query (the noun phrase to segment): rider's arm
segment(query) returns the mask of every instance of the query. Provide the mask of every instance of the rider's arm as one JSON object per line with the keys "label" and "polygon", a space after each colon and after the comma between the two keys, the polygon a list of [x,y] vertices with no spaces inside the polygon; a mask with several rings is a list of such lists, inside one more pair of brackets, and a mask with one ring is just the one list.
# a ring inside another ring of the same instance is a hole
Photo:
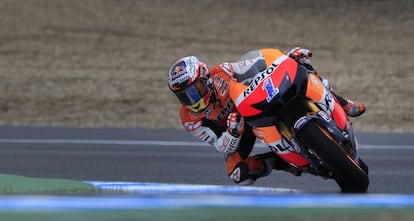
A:
{"label": "rider's arm", "polygon": [[241,136],[237,137],[233,135],[225,128],[219,127],[208,121],[189,116],[189,114],[185,108],[181,108],[180,112],[182,123],[185,129],[191,134],[202,141],[214,146],[218,151],[225,154],[229,154],[233,153],[237,150],[241,137]]}
{"label": "rider's arm", "polygon": [[220,152],[225,154],[229,154],[234,153],[237,149],[238,148],[241,137],[236,137],[232,135],[227,131],[225,131],[218,136],[214,132],[211,128],[205,126],[201,126],[194,130],[188,132],[192,133],[191,134],[199,139],[212,145]]}

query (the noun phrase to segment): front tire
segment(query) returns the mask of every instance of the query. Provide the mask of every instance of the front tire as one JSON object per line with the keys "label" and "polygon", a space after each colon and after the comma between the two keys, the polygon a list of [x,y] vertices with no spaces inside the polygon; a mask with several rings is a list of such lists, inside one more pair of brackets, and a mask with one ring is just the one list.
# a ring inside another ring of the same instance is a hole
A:
{"label": "front tire", "polygon": [[359,193],[366,192],[369,185],[369,179],[367,173],[364,171],[368,171],[367,167],[363,169],[358,162],[351,158],[332,137],[328,132],[314,121],[311,121],[303,127],[299,135],[306,146],[312,150],[317,156],[321,160],[330,168],[338,185],[339,185],[343,193]]}

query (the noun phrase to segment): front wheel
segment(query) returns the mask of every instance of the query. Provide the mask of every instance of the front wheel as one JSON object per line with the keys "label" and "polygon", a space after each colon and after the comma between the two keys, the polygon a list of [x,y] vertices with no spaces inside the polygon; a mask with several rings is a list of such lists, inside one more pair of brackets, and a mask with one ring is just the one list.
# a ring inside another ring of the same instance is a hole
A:
{"label": "front wheel", "polygon": [[356,161],[343,150],[339,143],[335,141],[332,137],[324,128],[320,126],[314,121],[311,121],[303,127],[299,135],[305,145],[313,151],[317,157],[329,167],[333,174],[335,180],[343,192],[350,193],[357,193],[366,192],[369,185],[369,179],[367,174],[357,161]]}

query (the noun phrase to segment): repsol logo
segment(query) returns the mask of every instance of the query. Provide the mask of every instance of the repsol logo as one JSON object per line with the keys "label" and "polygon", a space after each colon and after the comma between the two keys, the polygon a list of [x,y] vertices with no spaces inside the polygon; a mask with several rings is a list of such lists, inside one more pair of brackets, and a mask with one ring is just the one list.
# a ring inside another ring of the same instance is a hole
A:
{"label": "repsol logo", "polygon": [[272,63],[267,69],[260,73],[256,75],[255,76],[251,82],[248,88],[243,91],[244,98],[245,97],[246,97],[257,88],[258,85],[267,77],[271,74],[272,74],[279,64],[279,62],[277,63]]}

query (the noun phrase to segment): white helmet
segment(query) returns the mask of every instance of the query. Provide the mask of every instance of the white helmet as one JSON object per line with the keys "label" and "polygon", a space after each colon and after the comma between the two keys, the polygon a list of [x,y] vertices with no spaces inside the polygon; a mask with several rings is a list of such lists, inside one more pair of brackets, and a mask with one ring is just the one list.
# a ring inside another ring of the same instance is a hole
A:
{"label": "white helmet", "polygon": [[199,59],[198,57],[194,56],[189,56],[181,59],[174,63],[171,68],[168,74],[168,85],[170,89],[175,95],[182,104],[194,112],[198,112],[202,111],[207,108],[211,101],[214,93],[212,81],[209,70],[206,64]]}

